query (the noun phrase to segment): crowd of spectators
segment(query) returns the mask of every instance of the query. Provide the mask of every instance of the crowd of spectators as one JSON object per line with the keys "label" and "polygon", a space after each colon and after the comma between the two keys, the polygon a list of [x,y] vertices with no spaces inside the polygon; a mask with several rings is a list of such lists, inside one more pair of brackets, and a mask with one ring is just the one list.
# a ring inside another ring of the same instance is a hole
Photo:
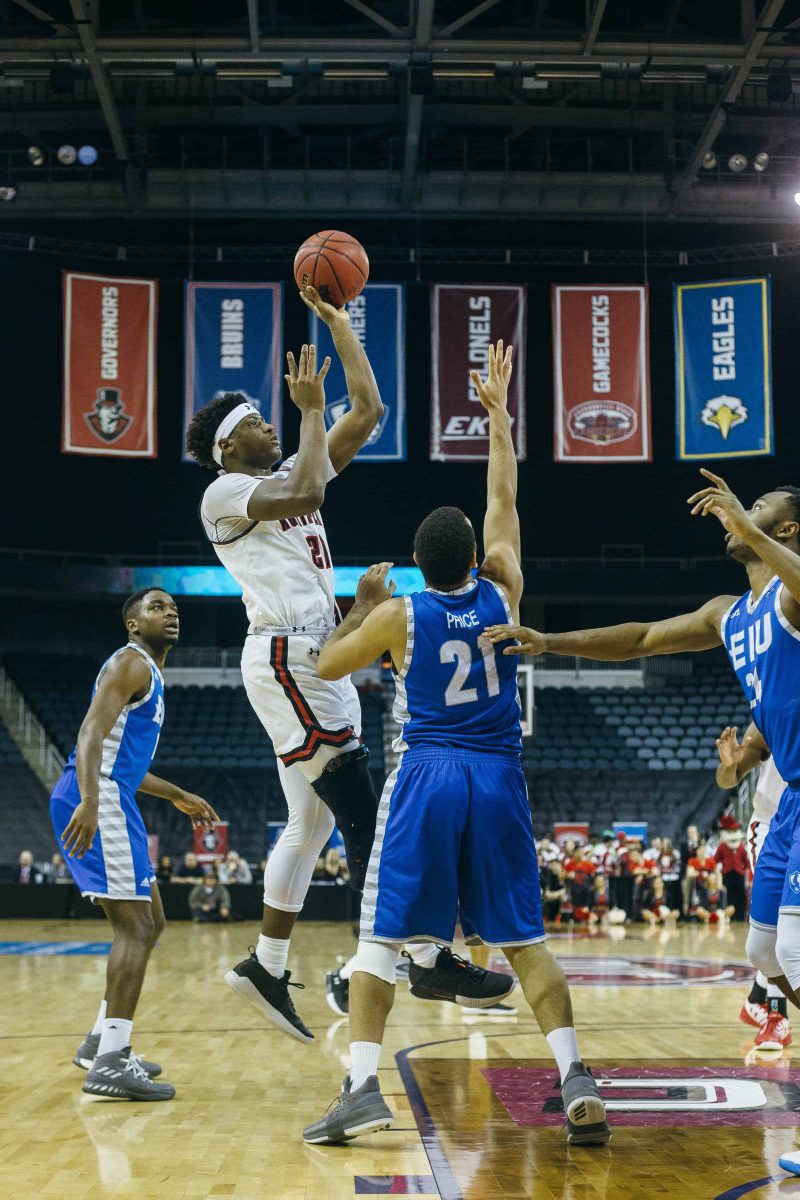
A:
{"label": "crowd of spectators", "polygon": [[717,834],[702,836],[696,826],[689,826],[679,847],[668,838],[657,836],[647,843],[638,836],[607,830],[587,846],[570,839],[561,843],[544,836],[538,844],[540,878],[545,922],[557,924],[567,922],[594,925],[605,919],[612,925],[638,920],[654,925],[689,920],[712,924],[728,920],[745,920],[750,872],[741,830],[734,818],[722,817]]}

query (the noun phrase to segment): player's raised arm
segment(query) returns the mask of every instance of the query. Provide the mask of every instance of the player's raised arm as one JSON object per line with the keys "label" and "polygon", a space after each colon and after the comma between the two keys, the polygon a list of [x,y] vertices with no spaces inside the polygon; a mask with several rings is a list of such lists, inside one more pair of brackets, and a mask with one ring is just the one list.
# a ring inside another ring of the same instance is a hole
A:
{"label": "player's raised arm", "polygon": [[507,402],[508,387],[512,371],[512,346],[505,348],[501,340],[495,346],[490,346],[487,376],[484,381],[476,370],[470,372],[471,381],[489,418],[489,457],[487,473],[487,507],[484,523],[484,557],[479,574],[495,581],[504,589],[515,614],[522,594],[523,579],[520,567],[521,553],[519,520],[516,508],[517,484],[517,463]]}
{"label": "player's raised arm", "polygon": [[737,740],[737,727],[726,727],[715,742],[721,764],[716,769],[716,784],[722,789],[733,788],[770,754],[769,748],[755,724],[751,722],[741,743]]}
{"label": "player's raised arm", "polygon": [[635,622],[606,627],[561,633],[543,633],[526,627],[502,625],[489,627],[484,634],[494,644],[514,637],[520,644],[503,648],[503,655],[539,655],[546,653],[608,661],[617,661],[663,654],[707,650],[721,643],[720,625],[723,617],[736,598],[724,595],[708,602],[695,612],[652,623]]}
{"label": "player's raised arm", "polygon": [[82,857],[90,849],[98,827],[99,787],[104,739],[110,734],[124,707],[134,699],[146,693],[150,686],[150,670],[142,656],[134,651],[121,654],[110,661],[101,677],[89,708],[80,728],[77,741],[76,772],[81,799],[62,835],[64,848],[69,857]]}
{"label": "player's raised arm", "polygon": [[268,477],[252,491],[247,507],[247,516],[255,520],[275,520],[291,516],[301,516],[319,508],[323,502],[328,474],[328,450],[324,419],[325,390],[324,381],[330,366],[330,359],[326,358],[318,372],[316,363],[317,351],[315,345],[303,345],[298,363],[291,352],[287,353],[288,372],[285,376],[291,398],[301,413],[299,449],[292,469],[285,478]]}
{"label": "player's raised arm", "polygon": [[317,665],[318,674],[324,679],[339,679],[371,664],[388,649],[396,665],[400,665],[405,657],[406,627],[405,603],[392,600],[395,587],[394,583],[386,584],[386,577],[392,563],[380,563],[371,566],[359,582],[353,607],[322,648]]}
{"label": "player's raised arm", "polygon": [[785,614],[794,625],[800,624],[800,555],[786,543],[797,543],[800,532],[800,523],[788,514],[770,536],[755,520],[759,504],[764,504],[769,497],[763,497],[753,505],[751,512],[746,511],[725,480],[703,467],[700,472],[711,484],[694,494],[686,502],[692,506],[691,516],[716,516],[729,535],[728,540],[735,538],[749,546],[753,553],[780,578],[786,589],[783,600]]}
{"label": "player's raised arm", "polygon": [[378,387],[365,350],[351,327],[346,309],[338,309],[322,300],[317,291],[308,285],[300,294],[307,306],[330,328],[337,353],[342,361],[351,408],[334,424],[328,435],[328,452],[332,466],[338,474],[348,465],[366,442],[384,411]]}

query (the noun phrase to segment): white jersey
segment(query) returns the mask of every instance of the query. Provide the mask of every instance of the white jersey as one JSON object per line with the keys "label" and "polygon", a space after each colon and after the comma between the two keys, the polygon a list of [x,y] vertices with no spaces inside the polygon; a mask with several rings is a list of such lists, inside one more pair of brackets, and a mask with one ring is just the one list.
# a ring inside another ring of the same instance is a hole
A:
{"label": "white jersey", "polygon": [[753,810],[752,819],[767,823],[771,821],[776,812],[786,784],[778,772],[772,756],[760,764],[756,788],[753,799]]}
{"label": "white jersey", "polygon": [[[283,633],[304,631],[327,632],[335,626],[334,574],[320,511],[301,516],[269,521],[258,521],[248,517],[247,508],[252,492],[267,479],[286,479],[295,463],[294,456],[285,461],[276,472],[259,476],[224,472],[205,490],[200,510],[203,527],[221,562],[241,587],[250,624],[249,631]],[[337,473],[329,466],[328,481]]]}

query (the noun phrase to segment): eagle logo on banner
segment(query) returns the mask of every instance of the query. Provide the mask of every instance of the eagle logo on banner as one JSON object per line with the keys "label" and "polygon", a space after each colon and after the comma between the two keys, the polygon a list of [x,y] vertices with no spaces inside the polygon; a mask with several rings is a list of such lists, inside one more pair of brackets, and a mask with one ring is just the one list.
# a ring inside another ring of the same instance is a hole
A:
{"label": "eagle logo on banner", "polygon": [[116,441],[127,431],[134,418],[126,413],[120,390],[116,388],[100,387],[91,412],[84,413],[85,419],[95,435],[108,444]]}
{"label": "eagle logo on banner", "polygon": [[722,395],[708,401],[702,411],[701,418],[703,424],[718,429],[723,439],[727,440],[731,428],[747,421],[749,415],[748,410],[740,398]]}

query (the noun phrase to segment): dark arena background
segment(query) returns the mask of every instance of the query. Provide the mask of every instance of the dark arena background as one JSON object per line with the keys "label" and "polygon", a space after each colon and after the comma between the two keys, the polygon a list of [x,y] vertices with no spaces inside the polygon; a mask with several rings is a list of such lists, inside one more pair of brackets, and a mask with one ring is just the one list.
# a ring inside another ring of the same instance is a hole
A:
{"label": "dark arena background", "polygon": [[[6,1112],[0,1142],[0,1194],[102,1200],[330,1200],[401,1193],[455,1200],[736,1200],[797,1195],[779,1160],[798,1145],[800,1077],[783,1008],[756,993],[745,947],[752,870],[745,852],[757,775],[721,789],[716,741],[727,725],[745,733],[751,712],[724,648],[603,663],[551,654],[519,658],[523,750],[549,942],[571,985],[579,1043],[606,1100],[613,1137],[606,1147],[568,1146],[556,1063],[518,986],[507,1005],[484,1010],[413,997],[401,972],[378,1077],[395,1125],[344,1147],[308,1146],[301,1137],[350,1070],[348,1016],[335,1010],[324,979],[355,952],[360,896],[349,888],[339,834],[323,847],[288,953],[297,1006],[315,1041],[294,1042],[231,994],[222,977],[258,940],[264,865],[288,818],[276,754],[245,694],[239,662],[248,627],[240,591],[204,535],[197,508],[213,476],[185,456],[187,419],[222,390],[244,391],[294,454],[301,422],[283,381],[285,354],[316,336],[292,275],[296,249],[316,231],[345,230],[367,250],[370,283],[348,309],[380,383],[385,412],[376,437],[325,494],[324,515],[340,612],[350,611],[358,578],[371,562],[392,561],[400,595],[424,586],[411,558],[416,527],[436,506],[460,506],[482,538],[489,443],[467,372],[486,370],[489,341],[514,343],[513,409],[524,582],[521,623],[548,633],[671,617],[748,588],[742,565],[727,558],[719,520],[691,518],[687,498],[706,484],[699,468],[721,474],[745,506],[781,485],[800,486],[800,1],[767,0],[6,0],[0,6],[0,412],[0,997]],[[102,999],[112,928],[73,882],[50,823],[49,796],[75,743],[100,665],[125,642],[121,602],[142,586],[168,590],[180,607],[180,643],[166,660],[166,716],[153,771],[211,803],[223,822],[204,836],[166,799],[138,796],[168,923],[154,950],[136,1018],[136,1048],[163,1062],[177,1098],[156,1108],[87,1096],[72,1058]],[[394,679],[388,658],[355,675],[375,790],[395,767]],[[457,938],[455,951],[494,971],[511,971],[499,949],[468,948]],[[204,876],[216,872],[227,890],[215,922],[202,906]],[[335,367],[326,391],[328,426],[348,407]]]}

